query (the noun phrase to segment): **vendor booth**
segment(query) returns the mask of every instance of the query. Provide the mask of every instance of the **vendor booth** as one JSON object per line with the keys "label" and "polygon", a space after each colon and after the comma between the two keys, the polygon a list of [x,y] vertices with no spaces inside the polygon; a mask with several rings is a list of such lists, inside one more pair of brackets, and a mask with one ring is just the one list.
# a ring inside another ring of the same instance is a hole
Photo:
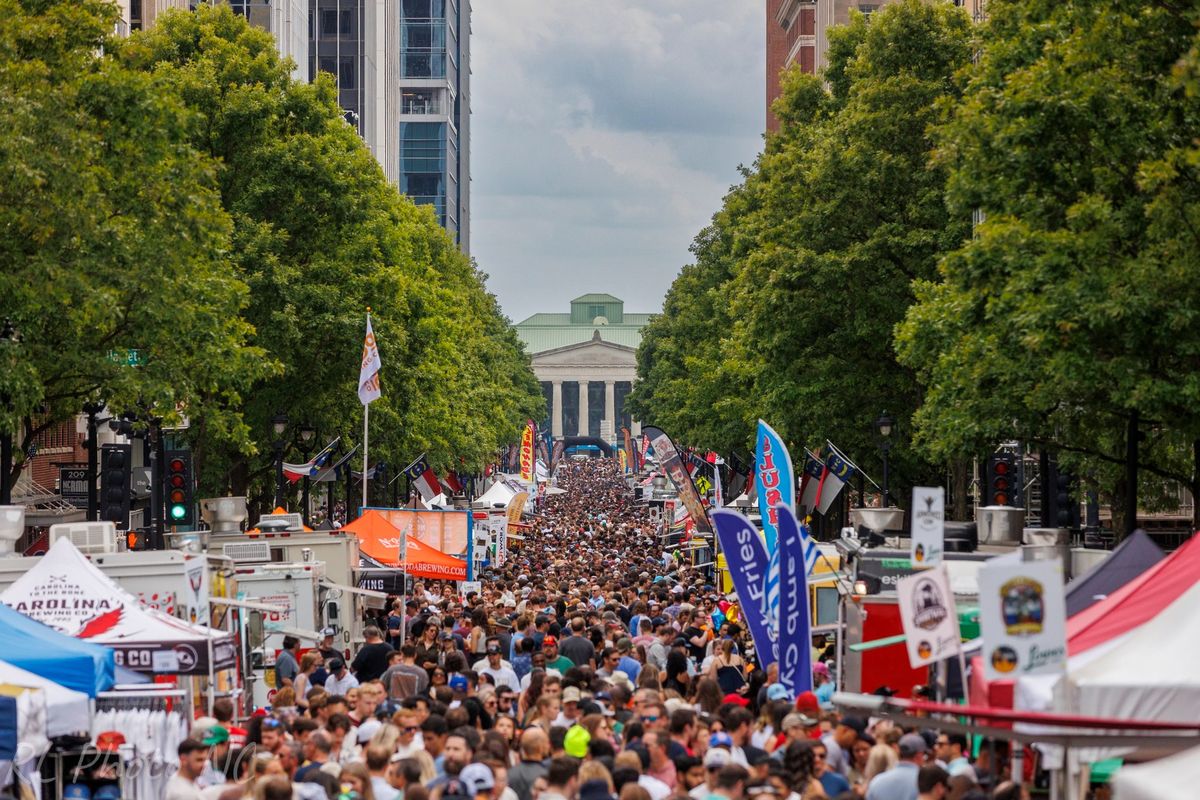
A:
{"label": "vendor booth", "polygon": [[112,649],[76,639],[0,604],[0,652],[9,664],[36,674],[67,688],[84,693],[87,697],[94,697],[114,684],[114,654]]}
{"label": "vendor booth", "polygon": [[1109,596],[1159,562],[1165,557],[1161,548],[1142,530],[1137,530],[1114,549],[1108,557],[1070,582],[1066,589],[1066,605],[1068,617],[1076,615]]}
{"label": "vendor booth", "polygon": [[55,541],[46,555],[0,596],[0,601],[11,608],[68,635],[113,648],[118,664],[139,672],[158,674],[211,675],[217,671],[236,666],[236,650],[232,636],[203,625],[188,623],[157,610],[143,607],[136,598],[117,585],[87,559],[67,537]]}
{"label": "vendor booth", "polygon": [[41,695],[39,705],[44,706],[44,735],[50,738],[88,732],[90,727],[90,709],[89,698],[86,693],[67,688],[56,682],[15,666],[5,661],[0,661],[0,684],[23,689]]}
{"label": "vendor booth", "polygon": [[1112,781],[1118,800],[1192,800],[1197,794],[1196,786],[1200,784],[1200,747],[1196,747],[1166,758],[1144,764],[1125,766],[1118,771]]}
{"label": "vendor booth", "polygon": [[465,561],[442,552],[412,536],[406,536],[406,559],[401,563],[399,556],[401,531],[388,521],[384,513],[376,509],[366,509],[361,516],[342,529],[355,533],[359,539],[361,552],[376,563],[399,570],[415,577],[430,579],[463,581],[467,578]]}

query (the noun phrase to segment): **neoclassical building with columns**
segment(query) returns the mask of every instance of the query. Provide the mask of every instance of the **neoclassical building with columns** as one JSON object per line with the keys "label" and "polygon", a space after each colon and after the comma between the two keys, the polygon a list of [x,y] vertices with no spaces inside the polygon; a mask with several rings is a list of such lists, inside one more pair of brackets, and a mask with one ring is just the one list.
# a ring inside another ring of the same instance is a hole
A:
{"label": "neoclassical building with columns", "polygon": [[539,427],[555,436],[604,436],[611,441],[619,437],[622,427],[629,427],[634,436],[640,433],[640,422],[632,420],[624,405],[636,376],[636,350],[641,338],[641,331],[652,315],[647,313],[625,313],[623,300],[607,294],[586,294],[571,301],[570,313],[538,313],[514,326],[532,357],[532,365],[546,398],[549,417]]}

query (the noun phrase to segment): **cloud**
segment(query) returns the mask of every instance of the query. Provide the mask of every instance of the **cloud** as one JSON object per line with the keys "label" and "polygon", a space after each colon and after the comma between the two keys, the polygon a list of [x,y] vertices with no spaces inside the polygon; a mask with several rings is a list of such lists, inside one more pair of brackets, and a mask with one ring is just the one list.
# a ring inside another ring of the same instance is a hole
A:
{"label": "cloud", "polygon": [[610,292],[626,300],[628,311],[657,311],[672,279],[689,260],[688,245],[720,205],[723,194],[738,180],[737,165],[751,163],[760,147],[764,121],[763,8],[757,0],[476,0],[472,11],[471,249],[506,311],[516,321],[538,311],[566,311],[571,298],[588,291]]}

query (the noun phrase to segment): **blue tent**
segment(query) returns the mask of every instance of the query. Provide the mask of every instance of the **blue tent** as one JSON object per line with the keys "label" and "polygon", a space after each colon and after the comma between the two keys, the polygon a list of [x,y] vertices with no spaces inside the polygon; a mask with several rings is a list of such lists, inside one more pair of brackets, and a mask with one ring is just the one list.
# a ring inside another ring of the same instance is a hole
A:
{"label": "blue tent", "polygon": [[0,656],[3,660],[68,688],[83,692],[94,698],[98,692],[111,688],[114,683],[115,663],[112,649],[62,634],[0,603]]}

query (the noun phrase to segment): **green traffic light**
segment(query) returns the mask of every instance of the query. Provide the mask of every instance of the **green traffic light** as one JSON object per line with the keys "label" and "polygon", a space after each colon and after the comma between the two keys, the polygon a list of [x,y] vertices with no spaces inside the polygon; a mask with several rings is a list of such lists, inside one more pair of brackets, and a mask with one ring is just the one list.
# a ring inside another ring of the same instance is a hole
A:
{"label": "green traffic light", "polygon": [[183,519],[186,515],[186,507],[182,505],[173,505],[170,509],[170,516],[176,520]]}

